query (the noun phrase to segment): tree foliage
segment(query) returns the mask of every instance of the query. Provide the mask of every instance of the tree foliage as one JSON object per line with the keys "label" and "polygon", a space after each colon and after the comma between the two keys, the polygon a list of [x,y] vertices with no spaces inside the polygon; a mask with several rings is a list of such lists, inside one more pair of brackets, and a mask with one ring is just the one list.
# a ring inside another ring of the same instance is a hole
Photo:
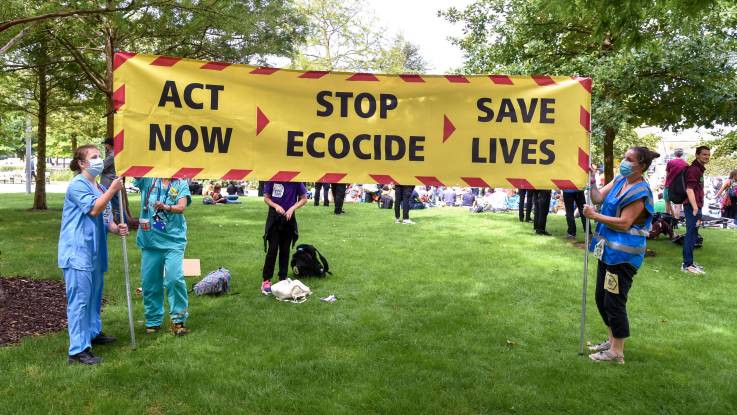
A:
{"label": "tree foliage", "polygon": [[305,42],[297,53],[292,58],[292,68],[332,71],[336,70],[393,73],[406,73],[421,72],[427,69],[427,65],[417,46],[409,42],[400,34],[389,41],[385,36],[385,30],[374,16],[363,9],[365,3],[355,0],[344,1],[332,0],[304,0],[299,3],[300,10],[308,19],[309,29]]}
{"label": "tree foliage", "polygon": [[737,18],[737,6],[729,1],[655,0],[614,2],[603,0],[480,0],[461,10],[451,8],[441,13],[450,21],[464,24],[464,37],[455,40],[466,55],[465,71],[478,73],[499,72],[590,76],[594,79],[592,121],[592,139],[597,152],[603,153],[607,176],[612,177],[616,135],[624,126],[635,127],[643,124],[676,129],[697,126],[711,127],[718,123],[732,124],[737,122],[737,73],[736,66],[737,40],[734,29]]}
{"label": "tree foliage", "polygon": [[[258,64],[265,63],[268,56],[291,56],[304,36],[305,26],[303,18],[288,0],[263,0],[257,1],[221,0],[70,0],[59,2],[4,0],[0,12],[0,109],[3,115],[3,138],[13,134],[20,114],[31,113],[36,117],[38,173],[42,177],[47,146],[50,154],[70,150],[78,142],[84,142],[94,137],[96,141],[114,134],[112,101],[113,85],[113,54],[120,50],[142,53],[172,55],[198,59]],[[42,180],[37,186],[37,197],[45,192]],[[6,151],[12,151],[17,141],[9,139]],[[46,131],[47,124],[51,127],[48,145]]]}

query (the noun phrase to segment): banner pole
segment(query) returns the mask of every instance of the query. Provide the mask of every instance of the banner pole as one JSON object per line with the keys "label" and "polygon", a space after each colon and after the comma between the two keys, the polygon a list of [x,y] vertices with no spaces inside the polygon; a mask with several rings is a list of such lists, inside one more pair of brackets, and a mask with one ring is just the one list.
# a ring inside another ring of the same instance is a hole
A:
{"label": "banner pole", "polygon": [[[589,254],[589,250],[591,231],[591,220],[586,217],[584,256],[583,266],[581,312],[579,349],[579,355],[585,355],[585,337],[586,319],[587,297]],[[587,206],[592,204],[591,193],[591,187],[596,185],[596,183],[591,184],[591,175],[596,176],[594,172],[589,171],[589,184],[585,187],[586,202]],[[591,139],[591,131],[593,131],[592,116],[590,115],[589,125],[590,125],[588,136],[589,144],[589,164],[591,164],[592,153],[593,147]],[[583,215],[582,211],[578,212]]]}
{"label": "banner pole", "polygon": [[[126,295],[128,314],[128,318],[130,331],[131,347],[134,351],[136,348],[136,344],[134,328],[134,324],[132,310],[132,304],[130,284],[129,267],[127,249],[126,236],[121,236],[122,244],[122,253],[124,266],[125,282]],[[123,193],[125,190],[125,186],[123,189],[119,191],[119,203],[120,223],[126,223],[124,219],[124,214]]]}

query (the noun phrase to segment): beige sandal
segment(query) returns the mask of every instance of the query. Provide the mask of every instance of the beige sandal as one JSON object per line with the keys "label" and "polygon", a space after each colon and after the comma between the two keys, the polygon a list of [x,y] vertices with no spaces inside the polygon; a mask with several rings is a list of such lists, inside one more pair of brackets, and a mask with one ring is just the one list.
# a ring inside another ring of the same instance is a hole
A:
{"label": "beige sandal", "polygon": [[600,362],[598,361],[608,361],[615,362],[619,364],[624,364],[624,356],[616,354],[610,350],[605,350],[596,353],[590,354],[589,357],[592,361]]}
{"label": "beige sandal", "polygon": [[183,336],[191,332],[190,331],[187,327],[185,327],[183,323],[174,323],[172,326],[172,333],[176,336]]}

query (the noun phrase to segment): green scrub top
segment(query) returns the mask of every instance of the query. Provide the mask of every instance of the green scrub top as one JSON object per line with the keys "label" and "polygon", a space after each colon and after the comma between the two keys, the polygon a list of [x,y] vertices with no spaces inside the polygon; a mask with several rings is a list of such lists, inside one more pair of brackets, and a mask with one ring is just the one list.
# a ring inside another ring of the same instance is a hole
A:
{"label": "green scrub top", "polygon": [[[191,195],[186,180],[172,179],[169,185],[164,186],[160,178],[139,178],[132,183],[141,190],[141,208],[140,219],[149,220],[150,230],[144,230],[139,227],[136,240],[137,246],[144,249],[155,249],[162,250],[185,249],[187,242],[186,234],[187,230],[186,220],[183,214],[178,214],[170,212],[154,211],[154,205],[157,200],[170,205],[176,205],[180,199],[187,197],[187,206],[191,205]],[[163,223],[163,228],[156,226],[155,222]]]}

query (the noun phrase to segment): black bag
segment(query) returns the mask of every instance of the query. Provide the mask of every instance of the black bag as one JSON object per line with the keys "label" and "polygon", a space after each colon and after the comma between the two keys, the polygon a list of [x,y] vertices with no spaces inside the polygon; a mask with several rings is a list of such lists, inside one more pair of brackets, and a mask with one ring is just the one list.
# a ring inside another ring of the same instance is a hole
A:
{"label": "black bag", "polygon": [[668,187],[668,197],[671,202],[677,204],[682,204],[687,198],[686,186],[685,181],[685,176],[688,166],[679,172],[671,183]]}
{"label": "black bag", "polygon": [[323,277],[327,274],[332,274],[329,270],[329,265],[327,260],[314,246],[307,244],[299,244],[296,248],[291,260],[290,265],[296,278],[297,277],[315,276]]}

